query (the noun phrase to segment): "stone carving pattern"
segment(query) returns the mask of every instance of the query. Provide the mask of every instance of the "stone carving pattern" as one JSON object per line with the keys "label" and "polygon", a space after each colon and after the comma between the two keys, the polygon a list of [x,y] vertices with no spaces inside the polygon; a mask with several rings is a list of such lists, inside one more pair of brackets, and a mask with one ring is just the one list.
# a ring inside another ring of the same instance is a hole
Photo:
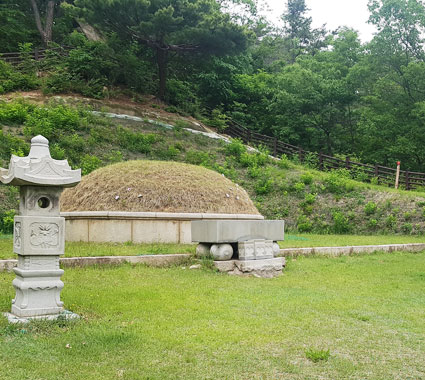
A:
{"label": "stone carving pattern", "polygon": [[32,247],[47,249],[51,248],[55,248],[59,246],[59,226],[55,223],[32,223],[30,227],[30,243]]}
{"label": "stone carving pattern", "polygon": [[21,235],[21,222],[15,222],[14,229],[14,244],[17,249],[21,248],[21,244],[22,240]]}

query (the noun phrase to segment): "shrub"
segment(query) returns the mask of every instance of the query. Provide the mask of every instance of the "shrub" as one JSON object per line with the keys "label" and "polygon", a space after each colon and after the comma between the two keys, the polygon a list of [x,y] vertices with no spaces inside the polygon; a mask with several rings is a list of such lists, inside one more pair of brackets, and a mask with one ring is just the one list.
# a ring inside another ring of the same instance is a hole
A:
{"label": "shrub", "polygon": [[11,103],[0,102],[0,124],[24,124],[29,114],[35,107],[31,105],[21,102],[9,102]]}
{"label": "shrub", "polygon": [[211,166],[211,159],[210,155],[206,152],[191,150],[190,150],[186,152],[185,159],[186,162],[195,165],[200,165],[208,167]]}
{"label": "shrub", "polygon": [[302,182],[306,185],[310,185],[313,181],[313,175],[309,173],[305,172],[307,173],[302,174],[300,178]]}
{"label": "shrub", "polygon": [[371,201],[365,205],[365,206],[364,210],[366,215],[371,215],[375,213],[377,209],[377,204]]}
{"label": "shrub", "polygon": [[35,89],[39,86],[39,82],[36,76],[32,73],[22,73],[13,68],[12,66],[1,60],[0,61],[0,94],[20,90],[30,90]]}
{"label": "shrub", "polygon": [[305,189],[305,184],[302,182],[298,182],[293,185],[293,190],[296,194],[301,195],[304,193]]}
{"label": "shrub", "polygon": [[341,212],[337,211],[333,213],[333,220],[334,224],[333,225],[333,229],[336,234],[343,234],[349,232],[350,228],[349,222],[347,217]]}
{"label": "shrub", "polygon": [[214,127],[220,132],[222,132],[226,129],[227,125],[227,116],[219,110],[218,109],[214,109],[211,113],[211,114],[210,118],[206,120],[206,124],[210,125],[208,126]]}
{"label": "shrub", "polygon": [[402,232],[406,234],[410,234],[412,233],[413,227],[412,223],[404,223],[401,227]]}
{"label": "shrub", "polygon": [[13,233],[15,210],[8,210],[1,214],[0,215],[0,232],[4,234],[9,234]]}
{"label": "shrub", "polygon": [[101,166],[102,162],[98,157],[94,155],[90,155],[86,154],[81,159],[80,163],[82,174],[82,175],[86,175],[97,169]]}
{"label": "shrub", "polygon": [[327,191],[336,194],[342,194],[346,192],[354,190],[354,186],[349,182],[349,178],[350,174],[346,169],[339,169],[331,172],[329,176],[324,180]]}
{"label": "shrub", "polygon": [[259,180],[256,184],[254,188],[255,191],[257,195],[264,195],[269,194],[272,190],[274,182],[273,179],[266,176],[265,177]]}
{"label": "shrub", "polygon": [[253,178],[257,178],[262,174],[263,170],[260,168],[256,166],[255,166],[248,168],[248,173],[249,177]]}
{"label": "shrub", "polygon": [[297,228],[299,232],[311,232],[313,228],[313,224],[310,219],[306,216],[304,215],[300,215],[297,220]]}
{"label": "shrub", "polygon": [[286,154],[282,154],[280,159],[277,163],[280,168],[283,169],[288,169],[290,166],[290,162]]}
{"label": "shrub", "polygon": [[378,224],[378,221],[377,220],[372,218],[372,219],[369,220],[367,226],[372,229],[376,228]]}
{"label": "shrub", "polygon": [[145,153],[150,153],[152,146],[157,140],[157,136],[154,134],[145,134],[138,132],[132,132],[131,130],[121,127],[120,126],[117,130],[118,141],[121,147],[128,149],[134,152]]}
{"label": "shrub", "polygon": [[396,225],[397,221],[397,217],[393,214],[391,214],[385,219],[385,223],[386,227],[391,228],[389,229],[394,229]]}
{"label": "shrub", "polygon": [[228,155],[238,158],[240,158],[242,154],[246,153],[246,147],[240,139],[232,139],[230,143],[225,146],[225,153]]}
{"label": "shrub", "polygon": [[314,204],[316,200],[317,196],[317,194],[315,194],[307,193],[306,195],[305,193],[305,198],[304,200],[305,204]]}

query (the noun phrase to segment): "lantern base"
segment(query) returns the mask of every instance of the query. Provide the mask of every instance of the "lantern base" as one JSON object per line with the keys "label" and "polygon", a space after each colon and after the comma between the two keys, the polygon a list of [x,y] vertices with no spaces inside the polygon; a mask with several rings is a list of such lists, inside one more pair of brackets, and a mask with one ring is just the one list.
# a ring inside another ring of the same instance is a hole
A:
{"label": "lantern base", "polygon": [[63,320],[70,320],[79,319],[80,317],[79,315],[67,310],[60,312],[62,313],[51,315],[44,315],[28,317],[20,317],[15,315],[11,313],[2,313],[7,318],[9,323],[14,324],[18,323],[25,324],[35,320],[46,320],[50,321]]}

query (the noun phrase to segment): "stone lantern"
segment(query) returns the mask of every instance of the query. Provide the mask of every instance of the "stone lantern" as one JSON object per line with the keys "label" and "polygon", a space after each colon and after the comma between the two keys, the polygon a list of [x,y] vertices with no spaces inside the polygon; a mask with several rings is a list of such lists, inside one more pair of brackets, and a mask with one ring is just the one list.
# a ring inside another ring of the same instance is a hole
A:
{"label": "stone lantern", "polygon": [[25,322],[31,319],[54,319],[61,315],[71,317],[76,315],[64,310],[60,297],[60,293],[64,285],[60,278],[64,272],[59,266],[59,257],[64,254],[65,230],[65,220],[60,215],[60,196],[64,187],[73,187],[81,181],[81,170],[72,170],[66,160],[56,160],[51,157],[49,149],[49,141],[44,137],[40,135],[32,138],[30,152],[27,157],[19,157],[12,155],[8,171],[0,167],[0,181],[7,185],[20,186],[20,196],[19,215],[14,218],[13,248],[18,257],[18,265],[14,270],[16,277],[13,281],[13,285],[16,291],[16,295],[12,302],[11,313],[6,314],[10,322]]}

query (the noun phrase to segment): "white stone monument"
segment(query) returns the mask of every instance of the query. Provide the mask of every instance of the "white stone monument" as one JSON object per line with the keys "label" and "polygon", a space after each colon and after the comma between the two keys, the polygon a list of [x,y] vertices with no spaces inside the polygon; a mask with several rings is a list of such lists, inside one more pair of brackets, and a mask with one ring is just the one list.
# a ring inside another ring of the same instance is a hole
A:
{"label": "white stone monument", "polygon": [[60,293],[64,285],[60,278],[64,272],[59,266],[59,257],[64,254],[65,233],[64,229],[65,223],[64,218],[60,216],[60,195],[64,187],[71,187],[77,185],[81,179],[81,170],[72,170],[66,160],[56,160],[51,157],[49,149],[49,143],[47,139],[40,135],[32,138],[30,152],[27,157],[19,157],[12,155],[10,162],[9,169],[0,168],[0,180],[3,184],[20,186],[20,198],[19,215],[14,218],[14,251],[18,256],[18,266],[13,270],[16,274],[13,284],[17,294],[12,301],[11,313],[6,314],[10,322],[26,322],[32,319],[55,319],[61,316],[68,318],[76,317],[76,315],[65,310],[60,299]]}

